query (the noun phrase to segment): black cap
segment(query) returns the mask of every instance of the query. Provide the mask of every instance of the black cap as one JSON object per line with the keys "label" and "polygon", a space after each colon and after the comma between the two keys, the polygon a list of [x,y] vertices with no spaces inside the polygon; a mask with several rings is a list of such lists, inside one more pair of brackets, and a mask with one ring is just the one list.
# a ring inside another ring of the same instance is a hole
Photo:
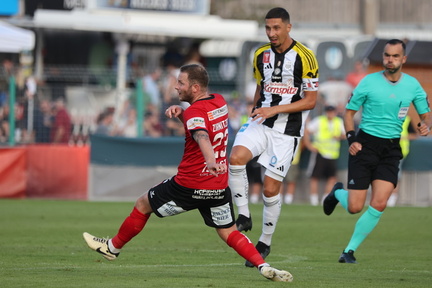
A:
{"label": "black cap", "polygon": [[326,105],[325,107],[325,111],[332,111],[336,110],[335,106],[330,105]]}

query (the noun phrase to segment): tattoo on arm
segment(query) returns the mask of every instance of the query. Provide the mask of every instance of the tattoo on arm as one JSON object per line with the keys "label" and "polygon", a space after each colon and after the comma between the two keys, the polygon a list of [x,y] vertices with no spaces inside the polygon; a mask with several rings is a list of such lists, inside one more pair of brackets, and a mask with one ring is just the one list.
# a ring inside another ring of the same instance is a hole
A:
{"label": "tattoo on arm", "polygon": [[193,132],[193,137],[196,142],[200,142],[198,141],[203,139],[205,140],[209,140],[209,136],[206,132],[202,131],[198,131],[194,133]]}

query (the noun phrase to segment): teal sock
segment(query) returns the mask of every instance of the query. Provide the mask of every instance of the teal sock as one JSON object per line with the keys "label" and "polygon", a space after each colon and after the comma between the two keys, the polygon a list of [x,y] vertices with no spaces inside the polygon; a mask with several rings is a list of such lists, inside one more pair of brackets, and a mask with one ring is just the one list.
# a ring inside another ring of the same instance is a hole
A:
{"label": "teal sock", "polygon": [[343,208],[347,211],[348,211],[348,191],[343,189],[339,189],[335,191],[335,196],[338,200]]}
{"label": "teal sock", "polygon": [[368,208],[358,220],[355,226],[353,234],[349,243],[344,252],[348,252],[350,250],[356,251],[358,247],[373,230],[379,222],[380,218],[383,213],[375,209],[370,205]]}

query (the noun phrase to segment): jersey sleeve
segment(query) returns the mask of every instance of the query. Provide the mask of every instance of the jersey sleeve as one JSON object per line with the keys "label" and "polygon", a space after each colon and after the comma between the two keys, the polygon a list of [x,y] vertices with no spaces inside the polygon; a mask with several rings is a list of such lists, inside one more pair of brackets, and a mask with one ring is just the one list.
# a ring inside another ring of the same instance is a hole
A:
{"label": "jersey sleeve", "polygon": [[198,109],[194,109],[192,106],[184,111],[184,115],[183,115],[186,128],[192,135],[192,132],[199,130],[208,130],[205,118],[206,117],[205,113],[204,113]]}
{"label": "jersey sleeve", "polygon": [[431,111],[430,108],[430,104],[426,93],[420,84],[421,83],[418,83],[415,95],[416,95],[413,101],[414,106],[416,110],[419,115],[427,113]]}
{"label": "jersey sleeve", "polygon": [[263,75],[262,75],[258,66],[261,61],[262,63],[263,57],[267,57],[263,54],[267,49],[268,51],[268,45],[263,45],[265,46],[262,46],[255,51],[253,61],[253,75],[257,85],[261,85],[261,82],[263,78]]}
{"label": "jersey sleeve", "polygon": [[346,109],[357,111],[360,110],[360,109],[364,102],[366,98],[367,94],[367,89],[368,85],[367,84],[367,80],[368,76],[367,76],[361,80],[357,86],[353,91],[351,96],[350,97],[346,106]]}
{"label": "jersey sleeve", "polygon": [[303,67],[302,78],[304,91],[318,91],[319,75],[318,71],[319,69],[318,62],[313,52],[301,44],[298,44],[298,51],[302,58],[302,63]]}

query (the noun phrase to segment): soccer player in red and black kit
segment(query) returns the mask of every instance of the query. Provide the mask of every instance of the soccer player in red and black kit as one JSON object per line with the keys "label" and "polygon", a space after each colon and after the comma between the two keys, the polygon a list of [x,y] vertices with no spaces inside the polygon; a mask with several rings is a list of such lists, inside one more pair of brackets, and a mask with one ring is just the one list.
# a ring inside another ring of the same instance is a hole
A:
{"label": "soccer player in red and black kit", "polygon": [[164,113],[168,118],[177,117],[183,122],[185,131],[185,144],[184,153],[176,175],[153,187],[137,200],[131,214],[125,219],[118,232],[113,238],[107,239],[96,237],[85,232],[83,236],[89,247],[98,252],[108,260],[115,260],[119,255],[120,249],[141,231],[152,213],[160,217],[172,216],[195,209],[199,210],[206,225],[215,228],[219,236],[240,255],[253,264],[265,278],[280,282],[291,282],[293,278],[289,272],[276,269],[267,264],[247,237],[236,229],[234,217],[234,211],[230,191],[228,185],[227,161],[226,157],[228,138],[227,126],[228,116],[227,103],[220,94],[208,94],[208,85],[209,79],[207,71],[199,64],[190,64],[181,67],[176,87],[180,100],[191,104],[186,110],[177,105],[170,106]]}

